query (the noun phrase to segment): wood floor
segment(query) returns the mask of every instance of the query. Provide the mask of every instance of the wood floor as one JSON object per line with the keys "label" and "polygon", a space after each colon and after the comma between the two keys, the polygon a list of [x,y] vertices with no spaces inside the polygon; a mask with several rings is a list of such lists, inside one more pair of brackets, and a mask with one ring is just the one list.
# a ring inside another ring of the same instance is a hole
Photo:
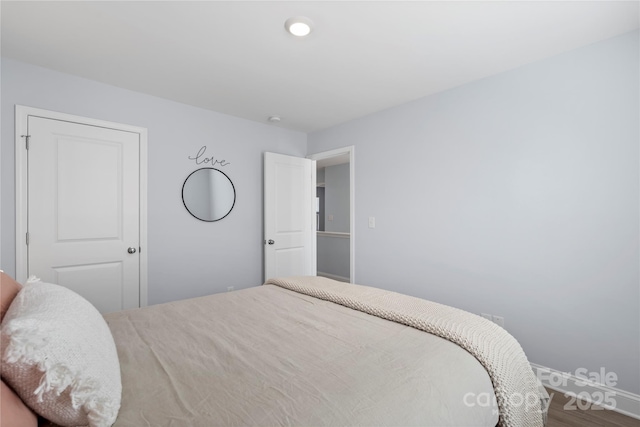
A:
{"label": "wood floor", "polygon": [[554,390],[546,389],[552,397],[548,413],[548,420],[547,427],[640,427],[640,420],[629,417],[613,411],[601,409],[595,406],[589,405],[585,401],[580,401],[580,404],[571,398],[564,396],[564,394]]}

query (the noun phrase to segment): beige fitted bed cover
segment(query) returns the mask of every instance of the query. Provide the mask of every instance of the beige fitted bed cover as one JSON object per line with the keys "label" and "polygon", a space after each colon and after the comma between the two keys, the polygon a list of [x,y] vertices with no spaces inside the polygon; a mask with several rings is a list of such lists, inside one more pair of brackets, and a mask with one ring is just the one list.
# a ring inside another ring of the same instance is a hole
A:
{"label": "beige fitted bed cover", "polygon": [[104,315],[114,336],[121,365],[123,386],[122,404],[115,427],[167,426],[327,426],[495,426],[499,420],[492,383],[486,371],[474,356],[450,341],[408,326],[278,286],[268,285],[249,289]]}

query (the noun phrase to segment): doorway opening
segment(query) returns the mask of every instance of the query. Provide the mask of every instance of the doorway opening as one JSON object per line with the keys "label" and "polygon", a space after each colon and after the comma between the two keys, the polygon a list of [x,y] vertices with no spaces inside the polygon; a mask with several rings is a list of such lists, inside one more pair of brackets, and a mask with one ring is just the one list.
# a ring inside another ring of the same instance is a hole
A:
{"label": "doorway opening", "polygon": [[355,272],[354,251],[355,247],[354,224],[354,199],[354,146],[309,155],[308,158],[316,161],[316,202],[317,258],[317,275],[355,284]]}

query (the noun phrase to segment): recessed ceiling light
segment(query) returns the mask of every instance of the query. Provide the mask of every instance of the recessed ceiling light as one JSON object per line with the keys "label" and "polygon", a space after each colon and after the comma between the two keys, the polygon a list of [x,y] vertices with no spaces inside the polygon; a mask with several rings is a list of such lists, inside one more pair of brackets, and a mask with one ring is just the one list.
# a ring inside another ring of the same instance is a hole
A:
{"label": "recessed ceiling light", "polygon": [[286,20],[285,25],[286,30],[293,35],[298,37],[302,37],[306,36],[311,32],[313,24],[309,18],[299,16],[297,17],[293,17]]}

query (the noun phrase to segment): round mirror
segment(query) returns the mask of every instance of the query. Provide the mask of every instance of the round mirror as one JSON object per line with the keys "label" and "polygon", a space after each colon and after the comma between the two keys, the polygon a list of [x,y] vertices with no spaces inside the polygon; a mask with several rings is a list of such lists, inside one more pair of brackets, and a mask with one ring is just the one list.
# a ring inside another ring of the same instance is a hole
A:
{"label": "round mirror", "polygon": [[235,189],[233,184],[227,175],[218,169],[212,168],[203,168],[195,171],[188,176],[184,183],[182,191],[182,198],[186,209],[191,215],[200,220],[210,222],[217,221],[227,216],[232,209],[235,203]]}

